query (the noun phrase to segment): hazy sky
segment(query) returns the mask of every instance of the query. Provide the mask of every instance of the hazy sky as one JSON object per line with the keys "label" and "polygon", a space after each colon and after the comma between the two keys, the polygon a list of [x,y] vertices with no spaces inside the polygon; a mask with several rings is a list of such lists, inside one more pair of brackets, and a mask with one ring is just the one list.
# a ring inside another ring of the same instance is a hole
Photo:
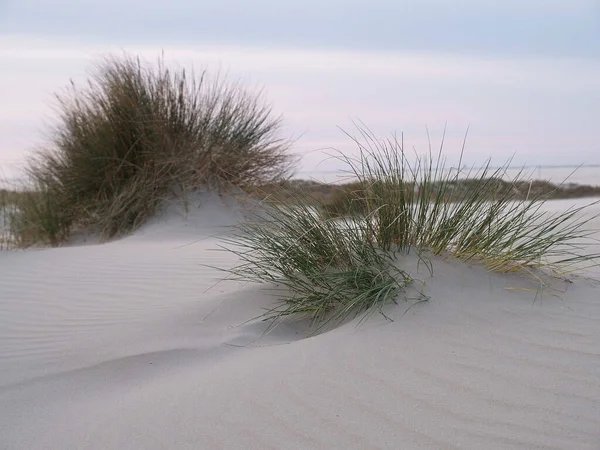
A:
{"label": "hazy sky", "polygon": [[224,71],[252,87],[262,87],[276,114],[283,114],[287,136],[299,137],[295,150],[303,156],[304,176],[335,168],[335,162],[325,160],[319,149],[332,146],[347,152],[354,150],[337,127],[351,130],[351,119],[360,119],[380,135],[404,131],[405,142],[421,153],[427,150],[426,125],[437,143],[445,122],[449,123],[446,156],[455,161],[465,129],[470,126],[466,160],[477,165],[489,157],[500,164],[515,153],[515,164],[600,164],[600,0],[417,0],[343,0],[225,0],[219,1],[143,0],[0,0],[0,168],[12,176],[27,153],[42,141],[44,131],[53,119],[52,94],[65,87],[70,78],[81,81],[94,60],[109,53],[127,51],[153,61],[163,49],[169,63]]}

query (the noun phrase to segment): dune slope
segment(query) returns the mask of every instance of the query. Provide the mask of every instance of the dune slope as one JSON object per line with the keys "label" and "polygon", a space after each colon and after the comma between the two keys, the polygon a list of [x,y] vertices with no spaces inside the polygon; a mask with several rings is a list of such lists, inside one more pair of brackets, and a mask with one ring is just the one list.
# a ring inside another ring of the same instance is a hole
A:
{"label": "dune slope", "polygon": [[230,282],[216,283],[223,275],[210,266],[226,267],[236,263],[230,254],[216,251],[221,225],[231,225],[244,216],[231,205],[211,196],[184,220],[173,212],[154,221],[133,236],[106,244],[0,253],[0,449],[43,450],[84,449],[366,449],[599,449],[600,439],[600,283],[586,277],[552,281],[554,290],[535,294],[540,285],[519,275],[499,276],[468,265],[436,260],[433,278],[423,269],[414,275],[425,282],[422,292],[429,300],[418,304],[419,291],[385,310],[391,321],[378,314],[359,327],[353,322],[311,338],[304,323],[287,323],[264,335],[268,324],[254,318],[274,301],[267,291]]}

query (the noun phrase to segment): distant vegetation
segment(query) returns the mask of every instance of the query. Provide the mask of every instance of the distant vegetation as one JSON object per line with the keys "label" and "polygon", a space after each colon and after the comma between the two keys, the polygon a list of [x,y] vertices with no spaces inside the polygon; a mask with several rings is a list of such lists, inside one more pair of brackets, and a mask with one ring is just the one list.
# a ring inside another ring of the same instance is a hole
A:
{"label": "distant vegetation", "polygon": [[[331,216],[352,215],[367,207],[361,196],[362,189],[362,182],[328,183],[299,179],[289,179],[274,183],[260,186],[256,186],[248,191],[252,196],[259,199],[268,197],[270,202],[279,202],[285,204],[293,204],[301,200],[318,206]],[[453,194],[448,196],[447,200],[451,201],[459,193],[465,190],[477,189],[484,183],[487,187],[487,194],[491,200],[510,192],[515,199],[524,200],[531,198],[542,198],[546,200],[551,200],[594,197],[600,197],[600,186],[579,185],[570,183],[556,184],[542,180],[528,180],[521,178],[507,180],[496,177],[493,179],[453,178],[448,189],[448,195],[452,190]],[[416,189],[408,179],[404,185],[404,189]],[[487,174],[491,177],[492,172],[487,169]]]}
{"label": "distant vegetation", "polygon": [[[484,191],[489,201],[509,196],[514,200],[524,201],[529,199],[550,200],[567,199],[589,197],[600,197],[600,186],[587,186],[570,184],[558,185],[542,180],[526,180],[518,178],[508,181],[491,175],[488,169],[486,178],[476,178],[454,179],[448,182],[445,188],[445,201],[455,201],[471,190]],[[311,188],[323,202],[323,209],[332,216],[349,215],[366,212],[367,202],[363,195],[365,186],[361,181],[338,185],[325,185],[329,188],[315,187]],[[419,191],[419,185],[407,180],[402,188],[409,191],[414,190],[415,195],[418,199],[427,193]]]}

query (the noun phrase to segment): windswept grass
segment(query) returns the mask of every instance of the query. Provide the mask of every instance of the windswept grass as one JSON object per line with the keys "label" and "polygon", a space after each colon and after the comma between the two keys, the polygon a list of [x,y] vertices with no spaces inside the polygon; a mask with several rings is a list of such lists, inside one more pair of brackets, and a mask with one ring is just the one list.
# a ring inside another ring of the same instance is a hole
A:
{"label": "windswept grass", "polygon": [[283,295],[279,305],[266,313],[266,318],[279,320],[287,316],[309,317],[321,327],[331,321],[336,322],[365,311],[374,312],[393,300],[411,280],[408,275],[395,267],[393,255],[388,252],[382,252],[370,243],[361,224],[344,220],[323,220],[313,208],[298,199],[297,205],[289,207],[278,203],[267,204],[263,212],[255,215],[254,220],[239,224],[232,236],[225,239],[225,248],[236,253],[243,263],[230,272],[234,279],[255,282],[268,282]]}
{"label": "windswept grass", "polygon": [[430,148],[428,156],[410,164],[401,141],[395,138],[379,140],[366,129],[358,127],[359,138],[351,137],[358,148],[358,157],[339,156],[357,180],[340,195],[335,206],[313,200],[303,204],[300,198],[292,208],[269,203],[264,214],[253,221],[240,224],[226,243],[226,248],[238,255],[243,263],[229,272],[238,279],[253,282],[266,282],[281,288],[279,306],[266,314],[266,318],[277,319],[290,315],[310,316],[316,322],[340,321],[365,311],[372,313],[396,298],[411,281],[410,274],[397,269],[396,260],[411,254],[448,257],[480,264],[492,271],[502,272],[544,267],[565,271],[582,264],[596,264],[600,255],[581,253],[580,244],[592,234],[584,228],[593,217],[583,218],[584,206],[553,215],[542,210],[546,197],[537,193],[524,200],[516,190],[501,188],[498,182],[505,169],[467,173],[471,181],[468,189],[457,189],[459,173],[445,170],[441,146],[436,157]]}
{"label": "windswept grass", "polygon": [[150,217],[164,198],[175,192],[185,191],[208,185],[214,187],[224,184],[246,187],[256,184],[273,182],[290,175],[296,159],[288,152],[289,143],[278,137],[280,119],[271,117],[270,108],[263,104],[260,97],[247,92],[237,85],[209,79],[205,72],[197,76],[184,70],[172,72],[161,59],[155,67],[143,64],[137,59],[125,57],[120,59],[108,59],[100,63],[84,88],[73,85],[58,97],[59,121],[51,136],[49,144],[30,160],[27,169],[30,184],[34,185],[38,192],[21,205],[18,230],[35,231],[34,236],[55,245],[66,238],[73,227],[92,225],[108,237],[135,229]]}
{"label": "windswept grass", "polygon": [[[561,214],[549,214],[542,208],[551,194],[532,194],[523,200],[518,189],[505,189],[500,180],[510,164],[492,171],[488,165],[481,170],[463,172],[447,170],[442,155],[443,141],[436,157],[431,150],[426,158],[418,158],[411,164],[408,159],[401,140],[394,138],[379,140],[364,128],[359,128],[360,137],[353,139],[359,150],[359,158],[341,157],[359,181],[360,188],[347,200],[351,203],[358,197],[363,206],[359,210],[350,204],[347,209],[354,214],[361,214],[377,245],[383,250],[428,252],[434,255],[447,255],[463,261],[477,261],[493,271],[504,271],[530,267],[549,266],[565,269],[572,265],[591,262],[598,256],[580,255],[579,244],[591,234],[584,226],[595,217],[581,218],[586,207],[573,208]],[[514,186],[522,186],[522,177],[520,173],[511,181]],[[464,189],[465,182],[458,177],[465,175],[469,180],[470,188]]]}

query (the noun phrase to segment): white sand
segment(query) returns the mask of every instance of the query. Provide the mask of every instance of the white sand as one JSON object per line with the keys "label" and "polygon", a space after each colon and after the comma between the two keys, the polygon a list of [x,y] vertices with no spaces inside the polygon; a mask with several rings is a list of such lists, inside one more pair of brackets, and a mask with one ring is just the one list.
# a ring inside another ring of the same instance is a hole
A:
{"label": "white sand", "polygon": [[[219,225],[236,223],[243,215],[211,197],[185,221],[172,212],[168,219],[159,218],[132,237],[102,245],[82,245],[55,249],[0,252],[0,449],[46,450],[85,449],[516,449],[600,449],[600,282],[576,278],[573,283],[557,281],[553,284],[564,291],[560,299],[547,294],[536,298],[536,284],[517,275],[499,276],[461,264],[436,261],[434,277],[421,272],[429,302],[417,304],[404,314],[411,302],[387,308],[393,323],[378,315],[357,329],[354,322],[309,339],[302,323],[283,325],[263,337],[267,323],[252,319],[274,300],[263,291],[229,282],[213,286],[222,274],[201,264],[228,266],[236,263],[230,254],[214,251]],[[553,209],[569,203],[552,202]]]}

